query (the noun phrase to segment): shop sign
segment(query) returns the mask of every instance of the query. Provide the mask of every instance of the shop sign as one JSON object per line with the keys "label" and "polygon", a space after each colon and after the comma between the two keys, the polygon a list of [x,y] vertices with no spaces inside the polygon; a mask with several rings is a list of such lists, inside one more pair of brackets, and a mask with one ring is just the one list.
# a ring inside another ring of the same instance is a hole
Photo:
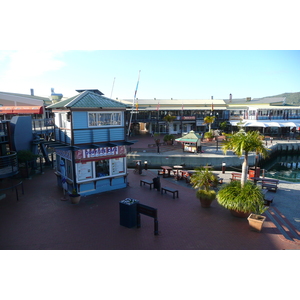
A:
{"label": "shop sign", "polygon": [[115,146],[113,147],[107,147],[88,149],[83,149],[75,151],[75,159],[78,160],[95,158],[99,158],[103,157],[110,158],[124,156],[126,155],[126,150],[125,146]]}
{"label": "shop sign", "polygon": [[184,116],[183,115],[182,120],[195,120],[195,116]]}

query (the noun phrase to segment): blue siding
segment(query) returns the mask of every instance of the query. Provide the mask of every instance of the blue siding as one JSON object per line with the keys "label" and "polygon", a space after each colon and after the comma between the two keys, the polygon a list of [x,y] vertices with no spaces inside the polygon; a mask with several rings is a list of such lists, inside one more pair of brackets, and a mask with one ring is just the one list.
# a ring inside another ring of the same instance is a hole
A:
{"label": "blue siding", "polygon": [[93,141],[90,142],[94,143],[103,142],[107,142],[109,138],[108,131],[109,133],[109,129],[108,128],[104,128],[100,129],[96,128],[98,129],[92,129],[92,135]]}
{"label": "blue siding", "polygon": [[110,131],[110,139],[111,141],[115,141],[124,140],[125,135],[124,134],[124,129],[125,131],[124,127],[120,128],[111,128]]}
{"label": "blue siding", "polygon": [[84,111],[85,112],[80,112],[80,111],[78,112],[73,112],[73,129],[84,129],[88,128],[88,113]]}
{"label": "blue siding", "polygon": [[74,137],[74,144],[85,144],[92,143],[90,144],[112,141],[120,141],[124,140],[124,129],[123,127],[121,128],[101,128],[81,130],[75,130],[73,131]]}
{"label": "blue siding", "polygon": [[73,131],[74,144],[80,144],[91,143],[92,138],[91,131],[89,130],[82,130],[78,131]]}
{"label": "blue siding", "polygon": [[124,177],[121,177],[117,178],[113,178],[111,183],[110,179],[105,179],[96,181],[96,190],[95,187],[94,182],[81,183],[80,186],[80,193],[83,197],[84,196],[101,193],[118,189],[126,188],[127,186],[127,178],[124,183]]}

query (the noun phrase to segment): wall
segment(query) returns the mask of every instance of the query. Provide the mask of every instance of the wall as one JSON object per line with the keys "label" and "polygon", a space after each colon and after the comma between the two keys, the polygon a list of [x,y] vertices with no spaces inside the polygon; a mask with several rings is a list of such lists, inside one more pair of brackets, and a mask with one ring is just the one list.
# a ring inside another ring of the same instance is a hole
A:
{"label": "wall", "polygon": [[[227,167],[241,168],[243,160],[235,156],[226,155],[226,156],[221,155],[209,156],[201,156],[201,154],[179,155],[181,154],[169,156],[161,154],[146,153],[142,153],[134,154],[129,153],[127,156],[127,165],[130,169],[136,166],[134,160],[141,160],[143,164],[146,159],[149,168],[159,168],[162,166],[169,166],[180,165],[185,164],[185,169],[193,169],[197,167],[204,166],[208,164],[213,166],[215,170],[220,170],[224,161]],[[250,154],[249,159],[249,166],[250,166],[255,164],[255,156]]]}

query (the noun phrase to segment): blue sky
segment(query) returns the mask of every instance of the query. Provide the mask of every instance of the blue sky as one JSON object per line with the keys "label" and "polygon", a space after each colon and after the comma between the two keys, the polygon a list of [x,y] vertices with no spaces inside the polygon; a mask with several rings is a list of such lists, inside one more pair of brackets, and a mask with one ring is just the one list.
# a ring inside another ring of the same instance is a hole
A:
{"label": "blue sky", "polygon": [[233,98],[248,97],[261,97],[274,95],[286,92],[300,92],[300,51],[272,51],[260,50],[241,51],[175,50],[122,50],[95,50],[81,51],[77,50],[67,51],[39,50],[19,50],[15,51],[0,51],[0,91],[23,93],[29,93],[32,87],[36,95],[49,96],[52,86],[57,93],[61,93],[65,96],[72,96],[76,94],[75,89],[94,88],[99,89],[108,97],[116,98],[133,99],[139,74],[141,70],[137,97],[143,99],[150,98],[173,99],[208,99],[212,96],[216,99],[226,99],[232,92]]}

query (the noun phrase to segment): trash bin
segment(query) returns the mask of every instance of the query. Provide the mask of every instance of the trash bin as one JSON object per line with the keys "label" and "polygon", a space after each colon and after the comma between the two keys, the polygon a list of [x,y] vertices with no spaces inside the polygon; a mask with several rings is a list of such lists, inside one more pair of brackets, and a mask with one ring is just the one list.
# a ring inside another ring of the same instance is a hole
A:
{"label": "trash bin", "polygon": [[126,199],[119,202],[120,221],[120,225],[123,226],[130,228],[138,226],[137,225],[137,205],[139,202],[139,201],[134,199],[128,198],[126,198]]}
{"label": "trash bin", "polygon": [[153,183],[154,189],[158,189],[156,190],[160,191],[161,185],[160,181],[160,177],[157,177],[153,178]]}
{"label": "trash bin", "polygon": [[259,178],[260,176],[260,167],[257,167],[255,171],[255,167],[250,167],[252,168],[249,168],[248,174],[248,178],[250,179],[254,177]]}

